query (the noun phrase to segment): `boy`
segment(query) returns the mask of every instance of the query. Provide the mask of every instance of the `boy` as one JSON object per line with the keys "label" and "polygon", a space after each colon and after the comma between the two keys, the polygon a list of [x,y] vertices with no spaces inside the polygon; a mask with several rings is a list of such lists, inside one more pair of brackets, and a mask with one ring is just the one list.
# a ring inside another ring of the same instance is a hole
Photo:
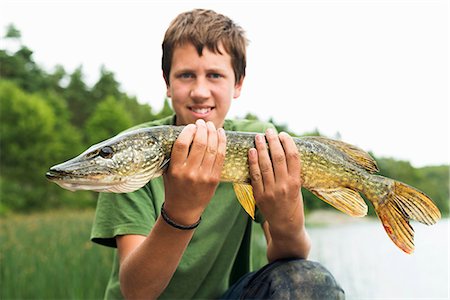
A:
{"label": "boy", "polygon": [[[304,226],[303,200],[300,191],[300,163],[297,150],[291,138],[283,133],[277,135],[270,124],[258,122],[225,120],[233,98],[239,97],[244,80],[246,60],[245,51],[247,42],[243,30],[228,18],[209,10],[194,10],[179,15],[170,25],[164,38],[162,64],[163,74],[175,114],[173,117],[144,124],[140,127],[160,125],[187,125],[174,144],[169,168],[162,178],[155,179],[136,192],[125,194],[100,194],[92,235],[92,241],[117,248],[115,263],[106,293],[106,298],[151,299],[159,298],[176,299],[202,298],[208,299],[221,297],[230,299],[242,297],[268,298],[271,293],[275,299],[287,294],[290,298],[304,296],[321,298],[344,294],[331,275],[318,264],[306,261],[310,248],[310,241]],[[248,156],[253,190],[258,209],[257,221],[261,223],[268,243],[267,257],[271,263],[258,272],[249,274],[251,220],[238,203],[231,184],[219,182],[225,155],[226,141],[224,130],[267,132],[256,137],[256,148],[249,151]],[[308,279],[301,284],[310,274],[321,277],[314,282]],[[328,288],[314,289],[310,287],[326,284]],[[270,147],[270,156],[266,148],[266,140]]]}

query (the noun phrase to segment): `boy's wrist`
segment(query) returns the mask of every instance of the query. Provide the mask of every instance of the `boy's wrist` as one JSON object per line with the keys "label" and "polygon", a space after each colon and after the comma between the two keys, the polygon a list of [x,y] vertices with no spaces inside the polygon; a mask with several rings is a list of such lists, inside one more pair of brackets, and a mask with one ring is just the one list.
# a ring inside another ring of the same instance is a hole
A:
{"label": "boy's wrist", "polygon": [[167,213],[164,208],[164,202],[161,207],[161,216],[167,224],[168,224],[175,228],[182,230],[191,230],[197,228],[201,221],[201,217],[194,223],[193,223],[189,225],[180,224],[171,219],[169,215]]}
{"label": "boy's wrist", "polygon": [[273,240],[276,240],[281,242],[286,241],[291,241],[297,239],[302,236],[303,236],[305,231],[306,231],[304,224],[289,224],[290,222],[284,224],[280,224],[276,225],[269,222],[270,233]]}
{"label": "boy's wrist", "polygon": [[306,228],[295,234],[290,236],[290,238],[286,238],[272,237],[269,245],[267,254],[269,261],[273,261],[277,259],[290,257],[307,258],[311,247],[311,243]]}
{"label": "boy's wrist", "polygon": [[199,221],[203,213],[203,209],[187,209],[175,206],[166,201],[163,205],[164,211],[166,215],[170,218],[170,220],[177,224],[184,226],[191,226]]}

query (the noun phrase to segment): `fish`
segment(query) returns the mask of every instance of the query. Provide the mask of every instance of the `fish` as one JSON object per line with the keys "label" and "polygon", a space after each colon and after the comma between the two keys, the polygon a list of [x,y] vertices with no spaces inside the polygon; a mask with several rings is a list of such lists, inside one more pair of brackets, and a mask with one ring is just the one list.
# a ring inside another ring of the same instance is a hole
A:
{"label": "fish", "polygon": [[[300,174],[302,186],[324,201],[341,211],[353,217],[363,217],[367,215],[368,207],[361,194],[371,203],[387,234],[396,246],[406,253],[411,254],[414,250],[414,231],[409,220],[414,220],[427,225],[435,224],[442,216],[431,198],[421,191],[404,183],[376,174],[379,170],[375,160],[364,150],[345,142],[320,136],[292,137],[299,152],[301,164]],[[76,157],[50,168],[46,174],[47,179],[68,190],[88,190],[100,192],[125,193],[132,192],[144,186],[151,180],[162,175],[169,166],[172,147],[184,126],[175,126],[166,125],[130,130],[92,146]],[[248,150],[255,147],[255,137],[257,133],[248,132],[226,131],[227,142],[225,159],[220,181],[232,183],[238,200],[246,212],[254,218],[256,204],[254,199],[249,171]]]}

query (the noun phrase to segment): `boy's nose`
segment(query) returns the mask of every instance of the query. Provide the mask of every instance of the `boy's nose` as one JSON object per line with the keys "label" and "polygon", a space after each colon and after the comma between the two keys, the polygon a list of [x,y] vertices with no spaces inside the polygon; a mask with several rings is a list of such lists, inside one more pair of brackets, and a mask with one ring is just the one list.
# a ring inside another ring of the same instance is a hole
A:
{"label": "boy's nose", "polygon": [[197,99],[198,100],[208,99],[209,98],[211,94],[210,90],[205,82],[199,80],[196,83],[192,88],[190,92],[190,97],[195,100]]}

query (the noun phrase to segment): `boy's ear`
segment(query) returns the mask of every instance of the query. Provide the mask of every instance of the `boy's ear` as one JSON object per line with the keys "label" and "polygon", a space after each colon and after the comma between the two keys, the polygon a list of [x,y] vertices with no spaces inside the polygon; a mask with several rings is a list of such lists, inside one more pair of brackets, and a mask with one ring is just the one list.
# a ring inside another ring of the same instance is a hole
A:
{"label": "boy's ear", "polygon": [[235,99],[239,97],[241,92],[242,87],[244,79],[244,76],[242,76],[238,82],[236,82],[234,89],[234,93],[233,98]]}

